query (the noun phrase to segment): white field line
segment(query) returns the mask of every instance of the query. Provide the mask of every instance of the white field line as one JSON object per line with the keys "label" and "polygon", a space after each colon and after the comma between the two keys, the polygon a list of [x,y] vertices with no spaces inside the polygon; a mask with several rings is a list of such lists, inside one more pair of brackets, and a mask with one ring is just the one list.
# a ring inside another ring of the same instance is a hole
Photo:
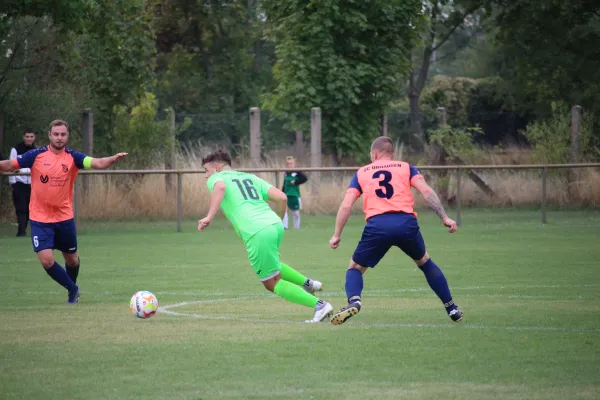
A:
{"label": "white field line", "polygon": [[[493,291],[497,291],[516,289],[542,289],[546,288],[553,289],[600,287],[600,284],[591,283],[593,284],[571,285],[513,285],[491,286],[481,286],[451,287],[452,292],[465,291],[475,291],[480,290]],[[421,288],[391,289],[367,289],[363,291],[364,295],[372,297],[385,297],[384,294],[431,292],[431,289],[427,287]],[[207,292],[186,292],[164,291],[152,292],[156,295],[193,296],[211,297],[218,296],[227,296],[227,294],[216,292],[211,293]],[[562,297],[561,295],[551,296],[535,296],[520,294],[500,294],[482,293],[477,295],[492,297],[507,297],[525,299],[529,298],[534,299],[541,299],[545,298]],[[39,291],[0,289],[0,294],[31,294],[35,295],[56,294],[64,294],[64,291]],[[108,291],[100,292],[90,292],[82,288],[82,294],[97,296],[95,297],[106,296],[121,295],[123,294]],[[318,294],[321,296],[346,296],[345,292],[331,292],[325,291]],[[275,296],[263,295],[258,297],[277,297]],[[253,296],[249,292],[247,296]]]}
{"label": "white field line", "polygon": [[[376,323],[352,323],[352,326],[367,327],[392,328],[429,328],[433,329],[446,328],[452,328],[476,330],[524,331],[535,332],[551,332],[574,333],[600,333],[600,329],[588,328],[567,328],[548,326],[497,326],[466,324],[453,324],[449,323],[445,324]],[[189,305],[250,300],[255,300],[260,297],[254,296],[246,296],[230,298],[201,300],[193,301],[188,301],[160,307],[159,311],[165,314],[174,316],[208,320],[215,320],[259,323],[277,323],[296,324],[300,323],[299,321],[287,320],[266,320],[251,318],[236,317],[221,315],[205,315],[194,313],[184,313],[171,310],[173,308]]]}

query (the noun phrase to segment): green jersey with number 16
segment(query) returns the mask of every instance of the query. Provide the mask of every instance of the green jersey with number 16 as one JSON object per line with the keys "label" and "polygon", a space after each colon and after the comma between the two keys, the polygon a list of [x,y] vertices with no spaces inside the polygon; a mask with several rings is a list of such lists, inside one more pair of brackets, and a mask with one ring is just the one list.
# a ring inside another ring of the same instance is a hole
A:
{"label": "green jersey with number 16", "polygon": [[256,233],[266,227],[277,223],[281,223],[281,219],[277,215],[266,202],[271,185],[255,175],[233,170],[225,170],[211,175],[207,182],[208,188],[212,194],[215,184],[219,181],[223,181],[226,187],[224,198],[221,204],[221,208],[226,217],[231,223],[237,233],[242,239],[245,242]]}

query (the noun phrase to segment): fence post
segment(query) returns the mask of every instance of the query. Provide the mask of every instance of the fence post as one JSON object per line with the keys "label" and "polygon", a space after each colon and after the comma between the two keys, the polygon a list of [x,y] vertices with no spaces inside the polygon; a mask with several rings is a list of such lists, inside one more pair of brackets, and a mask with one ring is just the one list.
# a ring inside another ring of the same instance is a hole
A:
{"label": "fence post", "polygon": [[456,220],[457,226],[461,226],[462,225],[461,220],[462,212],[461,191],[461,180],[462,172],[460,168],[456,168],[456,179],[457,183],[456,198],[457,211]]}
{"label": "fence post", "polygon": [[295,146],[296,157],[302,157],[304,154],[304,142],[303,131],[296,131],[295,134],[296,141]]}
{"label": "fence post", "polygon": [[[570,163],[579,163],[580,143],[581,119],[581,107],[577,105],[572,107],[571,114],[571,144]],[[575,195],[574,184],[578,181],[579,171],[575,168],[571,168],[568,173],[569,190],[569,195],[571,198]]]}
{"label": "fence post", "polygon": [[251,107],[250,110],[250,147],[251,159],[254,167],[259,167],[260,163],[261,155],[261,143],[260,120],[260,109],[257,107]]}
{"label": "fence post", "polygon": [[279,188],[280,176],[280,172],[278,169],[275,173],[275,185],[273,185],[277,188]]}
{"label": "fence post", "polygon": [[438,107],[437,109],[440,113],[440,124],[443,125],[447,125],[447,113],[445,107]]}
{"label": "fence post", "polygon": [[[311,168],[321,168],[321,141],[322,127],[321,110],[319,107],[311,108]],[[319,193],[320,177],[320,172],[313,172],[311,178],[312,195],[315,195]]]}
{"label": "fence post", "polygon": [[178,171],[177,174],[177,232],[182,232],[182,173]]}
{"label": "fence post", "polygon": [[[447,203],[449,196],[449,170],[445,169],[441,169],[432,173],[436,178],[434,185],[434,187],[440,199],[443,204]],[[432,165],[447,165],[447,151],[441,143],[432,142],[430,147],[429,164]],[[445,107],[438,107],[439,116],[440,120],[439,123],[442,127],[447,125],[447,116]]]}
{"label": "fence post", "polygon": [[388,116],[387,114],[383,114],[382,119],[382,136],[387,137],[388,135]]}
{"label": "fence post", "polygon": [[[165,169],[175,169],[175,148],[176,132],[175,113],[173,108],[169,106],[166,110],[168,130],[168,139],[169,141],[167,151],[165,155]],[[165,174],[165,185],[167,193],[171,193],[173,188],[173,178],[171,174]]]}
{"label": "fence post", "polygon": [[541,220],[542,224],[546,224],[547,222],[546,211],[546,202],[547,180],[547,170],[544,166],[544,168],[542,168],[542,188],[541,209]]}
{"label": "fence post", "polygon": [[[85,109],[82,114],[82,124],[83,148],[83,152],[91,157],[93,154],[93,113],[89,109]],[[87,193],[89,188],[89,181],[90,177],[86,175],[82,175],[83,192]]]}

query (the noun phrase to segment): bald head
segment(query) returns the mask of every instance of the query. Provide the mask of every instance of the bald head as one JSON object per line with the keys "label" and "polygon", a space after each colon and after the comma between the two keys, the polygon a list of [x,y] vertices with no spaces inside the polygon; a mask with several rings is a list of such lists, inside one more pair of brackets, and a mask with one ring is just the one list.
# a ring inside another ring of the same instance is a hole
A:
{"label": "bald head", "polygon": [[388,137],[381,136],[374,140],[371,146],[371,157],[373,162],[379,159],[387,159],[393,157],[394,152],[394,148],[392,140]]}

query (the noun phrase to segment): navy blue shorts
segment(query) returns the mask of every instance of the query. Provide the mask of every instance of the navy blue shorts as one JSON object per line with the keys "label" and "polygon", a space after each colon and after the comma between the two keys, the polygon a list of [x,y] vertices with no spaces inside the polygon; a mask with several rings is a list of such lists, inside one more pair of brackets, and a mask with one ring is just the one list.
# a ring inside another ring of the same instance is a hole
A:
{"label": "navy blue shorts", "polygon": [[374,216],[369,219],[365,227],[360,241],[354,253],[352,258],[354,262],[364,267],[375,267],[392,246],[396,246],[414,260],[419,260],[425,255],[426,249],[418,224],[417,220],[412,214],[400,213],[387,213]]}
{"label": "navy blue shorts", "polygon": [[75,224],[73,219],[54,223],[42,223],[30,220],[32,243],[36,253],[45,249],[56,249],[64,253],[75,253],[77,250],[77,242]]}

